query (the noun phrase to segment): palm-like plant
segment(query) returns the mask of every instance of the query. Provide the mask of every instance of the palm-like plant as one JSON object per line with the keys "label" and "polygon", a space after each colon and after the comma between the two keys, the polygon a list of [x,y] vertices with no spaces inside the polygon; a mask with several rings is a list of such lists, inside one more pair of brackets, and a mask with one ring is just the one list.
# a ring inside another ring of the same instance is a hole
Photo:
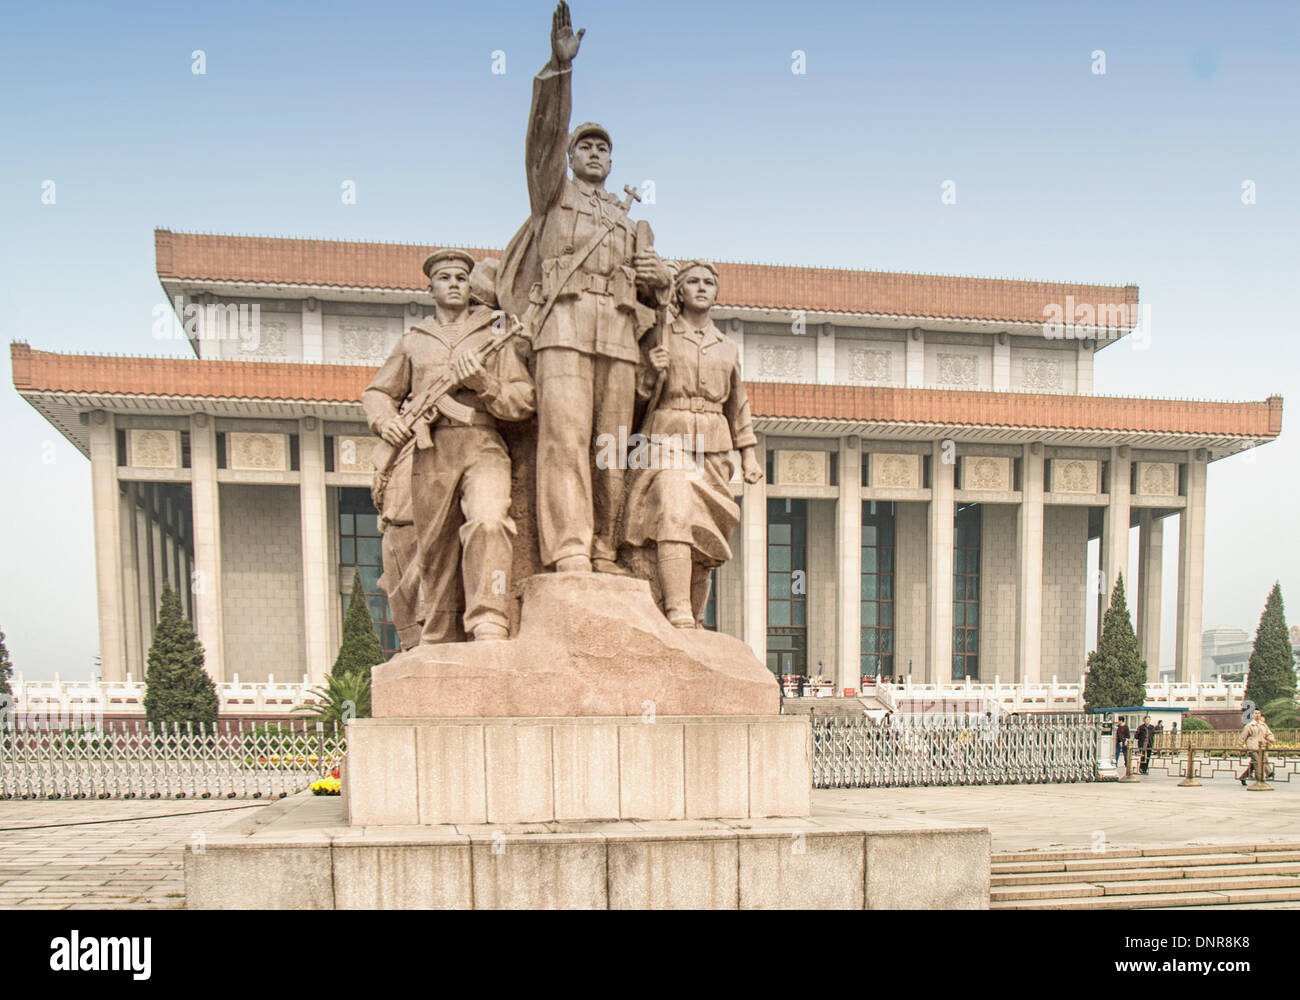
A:
{"label": "palm-like plant", "polygon": [[371,712],[371,681],[368,671],[363,673],[346,672],[338,674],[331,672],[325,685],[312,689],[311,693],[319,700],[317,704],[296,706],[295,712],[309,713],[312,722],[344,726],[349,719],[369,717]]}
{"label": "palm-like plant", "polygon": [[1284,696],[1270,701],[1261,708],[1269,727],[1275,731],[1283,729],[1300,729],[1300,706],[1294,697]]}

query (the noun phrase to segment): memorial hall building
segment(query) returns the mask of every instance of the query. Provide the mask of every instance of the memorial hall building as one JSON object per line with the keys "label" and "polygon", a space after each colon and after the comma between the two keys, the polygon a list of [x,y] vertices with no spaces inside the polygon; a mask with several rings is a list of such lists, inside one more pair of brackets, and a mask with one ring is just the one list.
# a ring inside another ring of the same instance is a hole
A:
{"label": "memorial hall building", "polygon": [[[732,482],[743,516],[731,542],[733,560],[716,571],[707,625],[745,640],[776,674],[821,675],[838,689],[860,688],[862,676],[909,675],[915,681],[1079,682],[1091,645],[1087,622],[1121,572],[1152,682],[1161,662],[1173,661],[1176,681],[1200,680],[1207,482],[1209,464],[1279,435],[1283,400],[1216,402],[1094,394],[1096,352],[1125,350],[1142,334],[1136,286],[1092,285],[723,263],[714,322],[737,345],[768,476],[754,485]],[[323,680],[337,652],[354,572],[358,571],[386,649],[397,649],[380,577],[380,540],[369,490],[371,437],[358,399],[407,326],[434,311],[421,266],[426,246],[156,232],[156,267],[167,305],[155,311],[155,336],[190,339],[195,358],[81,355],[11,345],[14,387],[91,462],[100,653],[104,681],[142,678],[163,583],[179,588],[215,680]],[[1177,518],[1177,606],[1162,607],[1164,518]],[[1176,650],[1161,650],[1161,622],[1176,622]],[[1130,529],[1139,532],[1139,558],[1130,565]],[[470,248],[476,259],[501,253]]]}

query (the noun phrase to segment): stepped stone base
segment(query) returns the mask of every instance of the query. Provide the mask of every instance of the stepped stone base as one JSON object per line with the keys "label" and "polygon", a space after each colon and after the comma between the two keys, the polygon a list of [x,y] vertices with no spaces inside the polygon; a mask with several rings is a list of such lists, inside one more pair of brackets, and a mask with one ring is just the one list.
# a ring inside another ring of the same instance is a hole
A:
{"label": "stepped stone base", "polygon": [[541,573],[523,581],[520,626],[514,638],[496,642],[472,642],[419,646],[372,669],[372,715],[377,718],[555,717],[562,716],[637,716],[650,711],[660,716],[775,715],[781,710],[778,682],[746,644],[730,636],[701,629],[682,630],[671,627],[655,604],[645,580],[590,573]]}
{"label": "stepped stone base", "polygon": [[189,909],[670,909],[693,908],[742,909],[982,909],[988,907],[990,839],[984,828],[831,818],[504,825],[348,827],[338,799],[314,798],[308,792],[269,806],[208,839],[203,853],[187,852],[184,863]]}
{"label": "stepped stone base", "polygon": [[558,822],[604,820],[661,820],[807,816],[810,805],[810,724],[806,716],[737,716],[671,717],[646,715],[630,717],[430,719],[364,719],[350,723],[344,781],[351,823],[356,826]]}

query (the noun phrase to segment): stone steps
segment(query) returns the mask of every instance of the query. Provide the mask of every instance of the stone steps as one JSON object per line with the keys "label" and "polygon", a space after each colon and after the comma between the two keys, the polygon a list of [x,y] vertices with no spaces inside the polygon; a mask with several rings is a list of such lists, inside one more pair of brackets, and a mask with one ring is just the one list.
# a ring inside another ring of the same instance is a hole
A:
{"label": "stone steps", "polygon": [[1073,909],[1300,908],[1300,851],[1295,843],[1255,845],[1227,845],[1116,849],[1100,854],[1089,851],[1027,852],[995,854],[992,859],[990,909]]}
{"label": "stone steps", "polygon": [[1133,881],[1163,879],[1172,880],[1193,877],[1206,877],[1244,875],[1300,875],[1300,862],[1276,863],[1262,859],[1254,860],[1242,855],[1242,862],[1193,868],[1177,867],[1144,869],[1138,868],[1067,872],[1050,872],[991,876],[992,888],[1046,884]]}

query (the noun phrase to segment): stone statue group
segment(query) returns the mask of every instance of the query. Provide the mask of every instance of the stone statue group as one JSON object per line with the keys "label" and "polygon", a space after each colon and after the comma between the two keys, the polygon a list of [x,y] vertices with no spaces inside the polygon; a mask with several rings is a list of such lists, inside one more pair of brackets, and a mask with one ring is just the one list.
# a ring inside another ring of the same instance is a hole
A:
{"label": "stone statue group", "polygon": [[476,261],[460,249],[437,250],[423,262],[435,303],[434,315],[410,327],[362,395],[367,421],[381,442],[375,449],[375,499],[384,533],[382,586],[404,650],[422,644],[507,638],[515,524],[511,516],[512,468],[502,429],[536,417],[536,525],[541,563],[559,573],[630,573],[618,558],[639,550],[655,576],[664,614],[676,628],[695,628],[703,616],[712,569],[731,558],[728,540],[741,515],[731,493],[732,451],[739,451],[745,481],[755,483],[763,476],[735,344],[722,335],[709,316],[718,294],[718,268],[706,261],[666,262],[656,253],[649,225],[628,218],[636,192],[626,187],[623,201],[604,187],[611,168],[612,137],[601,125],[587,122],[570,131],[572,65],[585,31],[573,32],[566,2],[553,13],[550,61],[535,78],[526,142],[526,171],[531,213],[499,260]]}

